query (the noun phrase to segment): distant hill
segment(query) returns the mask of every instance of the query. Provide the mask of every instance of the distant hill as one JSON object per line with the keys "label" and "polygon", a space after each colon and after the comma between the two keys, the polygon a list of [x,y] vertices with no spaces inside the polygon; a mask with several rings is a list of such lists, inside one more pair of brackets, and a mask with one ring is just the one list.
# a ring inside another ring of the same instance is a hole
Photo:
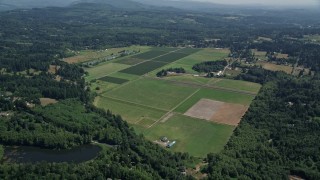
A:
{"label": "distant hill", "polygon": [[114,7],[126,9],[132,9],[143,8],[147,7],[143,4],[142,3],[129,0],[77,0],[73,2],[73,4],[82,3],[93,3],[106,4],[110,5]]}
{"label": "distant hill", "polygon": [[221,7],[225,8],[227,7],[231,7],[230,5],[226,5],[218,4],[207,2],[202,2],[186,0],[181,1],[177,0],[132,0],[134,1],[155,6],[172,7],[173,7],[181,9],[198,10],[207,10],[215,8],[215,9]]}
{"label": "distant hill", "polygon": [[77,0],[0,0],[0,11],[4,11],[8,10],[26,8],[45,7],[53,6],[62,7],[70,5],[73,2]]}
{"label": "distant hill", "polygon": [[49,6],[59,7],[63,7],[71,5],[73,5],[81,3],[91,3],[106,4],[119,8],[128,9],[147,8],[151,6],[149,5],[145,5],[139,2],[137,2],[129,0],[0,0],[0,11],[4,11],[16,9],[32,8],[51,7]]}

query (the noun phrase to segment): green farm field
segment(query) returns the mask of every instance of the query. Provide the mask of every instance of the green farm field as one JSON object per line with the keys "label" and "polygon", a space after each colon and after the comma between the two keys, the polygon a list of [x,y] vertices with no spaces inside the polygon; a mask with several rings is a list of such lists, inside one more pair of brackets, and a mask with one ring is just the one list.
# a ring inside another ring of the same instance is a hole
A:
{"label": "green farm field", "polygon": [[121,59],[115,62],[117,63],[129,65],[135,65],[143,62],[146,60],[134,58],[130,57],[122,59]]}
{"label": "green farm field", "polygon": [[151,48],[150,50],[154,50],[161,51],[170,52],[174,51],[179,50],[179,48],[169,47],[153,47],[155,48]]}
{"label": "green farm field", "polygon": [[176,62],[176,63],[188,65],[192,67],[195,64],[207,61],[212,61],[221,60],[228,57],[230,50],[228,49],[219,49],[205,48],[207,49],[202,49],[195,53],[190,55],[177,61]]}
{"label": "green farm field", "polygon": [[201,50],[202,49],[192,48],[184,48],[182,49],[176,52],[180,53],[191,54],[192,54],[197,52]]}
{"label": "green farm field", "polygon": [[140,76],[130,74],[118,72],[116,72],[111,74],[108,76],[118,78],[125,79],[130,81],[138,79]]}
{"label": "green farm field", "polygon": [[133,58],[145,60],[151,59],[157,57],[168,53],[167,51],[153,50],[143,53],[133,56],[131,57]]}
{"label": "green farm field", "polygon": [[164,77],[164,79],[172,81],[184,82],[185,83],[191,83],[195,84],[204,85],[208,84],[208,83],[213,80],[212,79],[203,77],[196,77],[192,75],[181,75],[177,76],[170,76]]}
{"label": "green farm field", "polygon": [[128,65],[113,63],[106,63],[92,68],[86,68],[85,71],[87,71],[89,74],[86,78],[87,81],[90,81],[94,79],[98,79],[102,77],[106,76],[110,74],[126,68],[131,67]]}
{"label": "green farm field", "polygon": [[121,115],[124,120],[131,124],[134,124],[139,123],[140,120],[144,120],[147,119],[153,122],[154,122],[161,118],[166,112],[166,111],[161,110],[142,105],[139,105],[109,98],[100,96],[95,99],[95,100],[94,104],[97,106],[102,108],[106,110],[110,109],[113,113]]}
{"label": "green farm field", "polygon": [[[249,105],[255,96],[236,92],[237,90],[255,93],[259,91],[260,85],[248,82],[214,78],[207,78],[198,76],[198,73],[192,70],[192,66],[196,63],[211,60],[218,60],[226,58],[229,53],[229,49],[197,49],[157,48],[150,48],[148,52],[139,54],[134,57],[130,57],[119,59],[90,68],[85,69],[90,73],[85,79],[90,82],[90,88],[99,95],[94,102],[96,106],[120,115],[126,121],[139,133],[144,134],[146,138],[152,141],[158,140],[162,136],[166,136],[172,140],[176,140],[177,144],[170,150],[177,152],[187,152],[192,155],[199,157],[203,157],[210,152],[218,152],[223,149],[234,129],[234,126],[225,125],[185,116],[183,114],[200,100],[204,98],[219,101],[247,105]],[[162,69],[183,67],[187,73],[183,75],[175,76],[168,76],[160,79],[156,77],[156,73]],[[215,88],[227,88],[235,91],[230,91],[214,89]]]}
{"label": "green farm field", "polygon": [[64,58],[64,61],[71,64],[75,63],[79,63],[93,60],[106,57],[107,56],[109,56],[113,54],[116,54],[121,51],[126,50],[130,50],[139,51],[143,53],[147,51],[151,48],[147,46],[129,46],[131,47],[113,48],[105,50],[85,50],[77,52],[76,51],[76,55],[68,58]]}
{"label": "green farm field", "polygon": [[122,84],[128,82],[128,80],[120,78],[114,77],[106,76],[99,79],[99,80],[112,83],[117,84]]}
{"label": "green farm field", "polygon": [[226,125],[216,124],[211,122],[200,120],[182,115],[175,115],[163,123],[158,123],[157,125],[150,128],[144,131],[143,133],[148,140],[152,141],[159,140],[159,137],[164,136],[168,137],[170,141],[175,140],[177,143],[171,150],[178,152],[187,152],[191,155],[198,157],[204,157],[209,152],[217,153],[223,149],[229,138],[232,134],[234,127]]}
{"label": "green farm field", "polygon": [[190,87],[177,86],[167,82],[144,78],[125,85],[121,87],[102,95],[104,96],[115,98],[144,105],[166,110],[170,110],[176,106],[194,92],[196,91],[196,88]]}
{"label": "green farm field", "polygon": [[242,94],[231,92],[220,90],[206,89],[202,89],[196,93],[186,101],[174,110],[177,112],[184,113],[195,104],[200,100],[204,98],[206,99],[210,99],[223,102],[239,104],[246,105],[250,105],[250,104],[254,98],[254,96],[245,94]]}
{"label": "green farm field", "polygon": [[190,55],[191,54],[183,53],[179,53],[179,51],[177,52],[175,52],[161,56],[151,60],[153,61],[157,61],[161,62],[170,63],[178,60],[185,57]]}
{"label": "green farm field", "polygon": [[167,64],[164,64],[166,63],[151,61],[148,61],[144,62],[135,66],[130,67],[119,72],[130,74],[137,75],[142,75],[159,68]]}
{"label": "green farm field", "polygon": [[214,79],[217,81],[213,81],[209,83],[208,84],[208,85],[212,85],[211,84],[215,86],[227,88],[237,90],[247,91],[249,92],[258,93],[261,87],[261,85],[260,84],[244,81],[237,80],[221,79]]}

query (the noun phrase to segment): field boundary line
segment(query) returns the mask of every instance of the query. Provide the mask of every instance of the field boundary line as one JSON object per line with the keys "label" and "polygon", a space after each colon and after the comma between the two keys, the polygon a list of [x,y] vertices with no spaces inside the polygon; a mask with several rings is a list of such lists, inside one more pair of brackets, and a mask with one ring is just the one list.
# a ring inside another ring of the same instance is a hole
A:
{"label": "field boundary line", "polygon": [[161,78],[156,78],[148,76],[144,76],[147,78],[163,81],[172,82],[170,83],[175,83],[177,85],[188,85],[195,86],[199,88],[206,88],[218,90],[222,90],[235,93],[243,94],[247,95],[256,96],[258,93],[247,91],[238,90],[227,88],[217,86],[213,85],[208,85],[206,84],[202,85],[197,83],[183,82],[174,80],[170,80]]}
{"label": "field boundary line", "polygon": [[[128,82],[119,85],[119,86],[112,88],[108,90],[103,91],[100,93],[98,94],[101,95],[105,93],[110,92],[117,89],[122,87],[126,85],[132,83],[130,82],[134,82],[143,78],[144,77],[138,77],[137,79],[126,81]],[[111,82],[107,82],[105,83],[109,83]],[[118,72],[113,72],[116,73]]]}
{"label": "field boundary line", "polygon": [[187,97],[177,105],[170,110],[170,111],[165,114],[159,119],[149,126],[147,129],[149,129],[159,122],[163,120],[162,119],[169,115],[171,113],[177,108],[193,96],[202,89],[200,88],[198,89],[190,95]]}
{"label": "field boundary line", "polygon": [[104,98],[109,99],[123,103],[127,103],[133,105],[139,106],[140,107],[152,109],[154,110],[167,112],[170,110],[166,109],[163,109],[150,106],[134,102],[121,99],[108,96],[100,95],[100,97]]}
{"label": "field boundary line", "polygon": [[[122,70],[119,70],[115,72],[111,72],[112,73],[106,74],[102,76],[98,76],[98,77],[92,79],[93,80],[95,79],[95,80],[98,80],[104,77],[109,76],[113,74],[117,73]],[[124,69],[129,68],[129,67],[124,68]],[[89,72],[85,70],[86,72]],[[91,80],[89,81],[90,82]],[[123,70],[123,69],[122,69]]]}
{"label": "field boundary line", "polygon": [[[168,52],[165,54],[151,58],[152,59],[147,59],[144,61],[131,66],[126,68],[119,71],[117,72],[121,72],[123,70],[130,69],[128,68],[134,67],[143,63],[148,62],[156,62],[161,63],[164,65],[160,67],[155,69],[154,70],[158,69],[167,65],[168,64],[170,64],[170,61],[169,63],[158,61],[153,61],[153,59],[157,59],[156,58],[164,56],[175,52],[179,50],[183,49],[185,48],[180,48],[182,49],[178,49],[173,51]],[[149,73],[153,71],[153,70],[151,71],[141,75],[139,76],[142,76]],[[129,74],[131,73],[127,73],[125,74]],[[137,74],[132,74],[135,75]],[[124,71],[123,73],[125,73]]]}
{"label": "field boundary line", "polygon": [[105,92],[110,92],[120,88],[127,85],[137,81],[143,78],[144,77],[139,77],[139,78],[132,80],[127,81],[129,82],[124,83],[119,86],[112,89],[108,91]]}
{"label": "field boundary line", "polygon": [[[175,52],[179,50],[181,49],[179,49],[177,50],[171,51],[161,55],[148,59],[146,59],[142,62],[132,65],[131,67],[141,64],[148,61],[152,61],[153,59],[167,55]],[[157,61],[155,62],[159,62],[161,61]],[[180,48],[183,49],[185,48]],[[138,57],[137,59],[139,59]],[[142,58],[141,60],[143,60]],[[128,68],[130,68],[129,66]]]}
{"label": "field boundary line", "polygon": [[184,58],[182,58],[174,62],[175,64],[187,66],[191,66],[193,65],[185,64],[184,64],[180,62],[177,62],[182,59]]}
{"label": "field boundary line", "polygon": [[[140,125],[138,124],[145,119],[144,117],[140,117],[140,119],[133,123],[136,125]],[[148,118],[153,121],[153,122],[157,120],[153,118]]]}
{"label": "field boundary line", "polygon": [[[210,86],[210,85],[215,86],[215,84],[223,80],[222,79],[218,79],[210,84],[209,84],[212,80],[211,80],[207,83],[205,85]],[[214,80],[214,79],[213,79]]]}
{"label": "field boundary line", "polygon": [[[131,65],[128,65],[131,67],[128,67],[128,68],[141,64],[145,62],[149,61],[151,60],[145,59],[147,60],[140,59],[144,61],[140,62],[139,62],[135,64]],[[122,63],[117,63],[119,64],[120,64]],[[124,64],[127,65],[129,64]],[[114,62],[116,63],[118,62]],[[120,71],[121,71],[121,70],[120,69]]]}

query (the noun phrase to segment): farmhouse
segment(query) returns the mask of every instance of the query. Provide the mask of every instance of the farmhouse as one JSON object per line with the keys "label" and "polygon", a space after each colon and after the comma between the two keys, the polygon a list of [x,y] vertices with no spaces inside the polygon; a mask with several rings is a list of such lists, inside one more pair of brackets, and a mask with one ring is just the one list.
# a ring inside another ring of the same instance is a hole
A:
{"label": "farmhouse", "polygon": [[162,136],[160,140],[163,142],[168,142],[168,138],[164,136],[163,137]]}
{"label": "farmhouse", "polygon": [[208,73],[208,75],[206,76],[211,77],[219,77],[223,76],[223,72],[221,71],[217,72],[212,72]]}

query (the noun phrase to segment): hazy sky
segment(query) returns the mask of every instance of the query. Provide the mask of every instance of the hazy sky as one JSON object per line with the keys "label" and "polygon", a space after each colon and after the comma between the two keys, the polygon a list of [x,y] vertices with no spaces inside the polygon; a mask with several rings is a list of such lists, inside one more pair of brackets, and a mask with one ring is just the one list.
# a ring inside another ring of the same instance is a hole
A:
{"label": "hazy sky", "polygon": [[285,6],[283,5],[290,6],[319,6],[320,4],[320,0],[257,0],[259,1],[255,0],[192,0],[195,1],[200,1],[217,3],[224,4],[260,4],[276,6],[278,5]]}

